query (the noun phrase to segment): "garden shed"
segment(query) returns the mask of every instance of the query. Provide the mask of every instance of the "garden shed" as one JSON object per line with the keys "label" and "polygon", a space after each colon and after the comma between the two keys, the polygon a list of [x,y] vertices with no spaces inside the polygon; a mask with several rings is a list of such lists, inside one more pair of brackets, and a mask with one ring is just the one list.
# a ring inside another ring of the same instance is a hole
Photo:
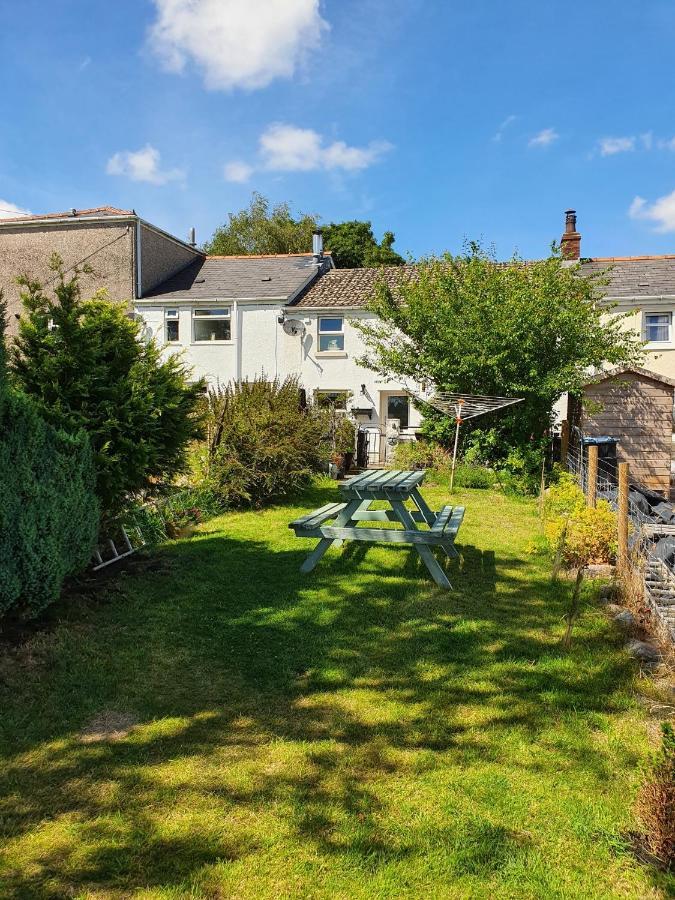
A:
{"label": "garden shed", "polygon": [[585,438],[608,436],[618,439],[618,461],[630,463],[630,479],[669,498],[671,489],[671,468],[675,380],[640,367],[626,367],[602,372],[589,379],[583,390],[581,403],[570,398],[568,416],[572,431],[572,441],[576,443],[581,433]]}

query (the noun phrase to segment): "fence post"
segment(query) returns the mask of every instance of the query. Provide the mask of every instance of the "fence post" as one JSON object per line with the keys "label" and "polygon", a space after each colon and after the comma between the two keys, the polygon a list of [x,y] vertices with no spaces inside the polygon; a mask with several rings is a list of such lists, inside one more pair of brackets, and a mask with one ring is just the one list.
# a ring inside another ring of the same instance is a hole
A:
{"label": "fence post", "polygon": [[590,507],[596,507],[597,484],[598,462],[598,445],[590,445],[588,448],[588,469],[587,492],[587,505]]}
{"label": "fence post", "polygon": [[564,471],[567,471],[568,465],[569,442],[570,436],[570,425],[568,420],[564,419],[561,423],[561,466]]}
{"label": "fence post", "polygon": [[629,489],[629,463],[618,463],[618,536],[617,563],[619,568],[626,566],[628,561],[628,523]]}

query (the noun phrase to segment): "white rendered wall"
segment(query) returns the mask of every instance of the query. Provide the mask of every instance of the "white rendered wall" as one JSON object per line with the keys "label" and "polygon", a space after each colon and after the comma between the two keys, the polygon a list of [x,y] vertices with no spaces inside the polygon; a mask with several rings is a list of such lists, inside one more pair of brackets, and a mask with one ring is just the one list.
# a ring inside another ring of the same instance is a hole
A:
{"label": "white rendered wall", "polygon": [[[374,372],[357,364],[356,359],[365,351],[360,335],[349,319],[372,318],[371,314],[361,311],[320,311],[286,308],[285,317],[302,321],[305,329],[304,337],[287,335],[278,320],[283,308],[279,302],[229,304],[231,311],[231,342],[193,343],[192,338],[192,306],[224,306],[221,300],[196,304],[138,305],[137,310],[143,317],[147,327],[166,353],[180,352],[196,378],[204,377],[212,385],[224,385],[238,378],[251,379],[257,375],[264,375],[269,378],[297,375],[310,398],[317,391],[348,391],[351,395],[348,407],[372,408],[371,418],[366,415],[357,417],[362,424],[383,425],[382,414],[386,407],[386,392],[404,393],[400,383],[383,380]],[[318,352],[318,320],[320,316],[344,317],[345,353],[325,354]],[[179,343],[164,343],[166,308],[179,310]],[[414,430],[421,422],[420,414],[410,405],[410,428]]]}

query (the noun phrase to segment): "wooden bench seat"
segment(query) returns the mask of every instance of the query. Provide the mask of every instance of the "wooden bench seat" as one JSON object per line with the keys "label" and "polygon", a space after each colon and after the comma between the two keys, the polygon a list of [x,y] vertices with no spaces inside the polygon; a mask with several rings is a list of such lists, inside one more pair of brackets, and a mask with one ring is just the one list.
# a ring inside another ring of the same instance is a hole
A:
{"label": "wooden bench seat", "polygon": [[457,534],[462,523],[465,511],[465,508],[460,506],[454,507],[450,505],[445,505],[439,512],[431,529],[432,534],[446,538],[453,539]]}
{"label": "wooden bench seat", "polygon": [[295,530],[300,529],[304,530],[318,527],[319,526],[330,519],[334,518],[346,507],[346,503],[330,503],[304,516],[289,523],[289,527]]}

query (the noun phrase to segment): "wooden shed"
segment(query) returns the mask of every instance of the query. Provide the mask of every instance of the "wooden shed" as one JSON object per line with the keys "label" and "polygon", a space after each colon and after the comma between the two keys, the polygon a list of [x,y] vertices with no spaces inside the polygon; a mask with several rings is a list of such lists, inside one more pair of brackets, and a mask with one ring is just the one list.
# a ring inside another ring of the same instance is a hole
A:
{"label": "wooden shed", "polygon": [[587,437],[610,436],[618,439],[618,462],[629,462],[631,480],[660,493],[669,499],[671,490],[671,468],[675,380],[640,367],[627,367],[605,371],[591,378],[583,389],[582,403],[570,401],[568,413],[570,424],[577,427]]}

